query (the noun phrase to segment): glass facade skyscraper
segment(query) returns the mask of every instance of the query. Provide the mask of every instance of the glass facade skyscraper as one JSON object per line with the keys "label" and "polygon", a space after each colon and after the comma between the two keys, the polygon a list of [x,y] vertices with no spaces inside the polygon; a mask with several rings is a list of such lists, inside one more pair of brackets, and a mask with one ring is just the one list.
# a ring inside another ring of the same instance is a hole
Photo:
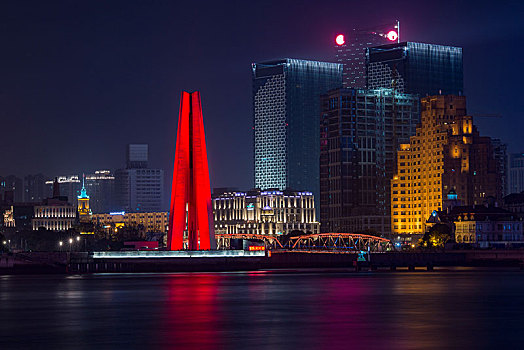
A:
{"label": "glass facade skyscraper", "polygon": [[342,34],[342,41],[335,41],[335,54],[336,62],[344,65],[343,70],[343,87],[350,88],[366,88],[366,48],[382,45],[390,44],[391,40],[387,38],[387,32],[393,30],[398,31],[398,25],[390,24],[368,29],[353,29],[346,35]]}
{"label": "glass facade skyscraper", "polygon": [[283,189],[290,188],[311,191],[318,199],[319,189],[319,151],[320,95],[330,90],[342,86],[342,64],[292,59],[279,60],[252,64],[253,84],[253,101],[254,165],[255,187],[262,189],[274,188]]}
{"label": "glass facade skyscraper", "polygon": [[419,118],[419,100],[417,95],[398,93],[390,89],[367,90],[363,89],[335,89],[322,96],[320,167],[320,217],[322,232],[366,232],[381,234],[390,232],[390,180],[396,170],[396,151],[399,144],[409,142],[410,136],[414,135]]}
{"label": "glass facade skyscraper", "polygon": [[368,48],[366,52],[367,85],[368,89],[383,88],[394,88],[399,92],[418,94],[421,98],[430,95],[448,94],[463,95],[463,67],[462,48],[456,47],[410,42],[402,43],[385,45]]}

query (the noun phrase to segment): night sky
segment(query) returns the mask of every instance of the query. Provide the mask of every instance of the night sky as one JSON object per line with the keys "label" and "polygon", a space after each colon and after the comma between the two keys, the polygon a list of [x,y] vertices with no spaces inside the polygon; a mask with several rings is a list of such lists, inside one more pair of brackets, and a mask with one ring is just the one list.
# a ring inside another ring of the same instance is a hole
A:
{"label": "night sky", "polygon": [[477,118],[481,134],[500,138],[508,144],[511,152],[524,151],[524,98],[521,85],[524,81],[524,30],[523,26],[524,4],[520,2],[466,1],[246,1],[230,2],[224,1],[2,1],[0,8],[1,39],[0,70],[0,146],[1,152],[0,175],[38,173],[50,176],[124,167],[127,143],[148,143],[150,147],[150,166],[166,169],[166,181],[170,182],[175,141],[180,91],[185,90],[201,90],[212,186],[249,189],[253,184],[252,143],[251,62],[284,57],[324,60],[334,60],[333,41],[335,34],[357,27],[364,27],[401,20],[401,40],[460,46],[464,48],[465,94],[468,98],[468,113],[501,114],[503,119]]}

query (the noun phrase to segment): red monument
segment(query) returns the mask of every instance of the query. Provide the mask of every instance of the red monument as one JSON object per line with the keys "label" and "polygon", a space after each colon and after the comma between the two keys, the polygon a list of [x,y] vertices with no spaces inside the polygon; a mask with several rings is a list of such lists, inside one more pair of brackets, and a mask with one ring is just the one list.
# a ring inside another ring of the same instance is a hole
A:
{"label": "red monument", "polygon": [[184,232],[187,231],[188,250],[205,250],[216,249],[208,164],[200,96],[199,91],[191,93],[182,92],[179,116],[171,197],[168,238],[168,250],[184,250]]}

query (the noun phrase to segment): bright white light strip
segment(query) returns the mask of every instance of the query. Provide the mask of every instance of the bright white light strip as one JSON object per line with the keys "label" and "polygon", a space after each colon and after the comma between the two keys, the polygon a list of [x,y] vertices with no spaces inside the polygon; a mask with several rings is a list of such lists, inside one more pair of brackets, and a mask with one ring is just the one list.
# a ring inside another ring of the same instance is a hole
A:
{"label": "bright white light strip", "polygon": [[216,250],[212,251],[134,251],[112,252],[93,252],[93,259],[122,258],[192,258],[206,258],[229,257],[261,257],[265,256],[265,251],[255,251],[233,250]]}

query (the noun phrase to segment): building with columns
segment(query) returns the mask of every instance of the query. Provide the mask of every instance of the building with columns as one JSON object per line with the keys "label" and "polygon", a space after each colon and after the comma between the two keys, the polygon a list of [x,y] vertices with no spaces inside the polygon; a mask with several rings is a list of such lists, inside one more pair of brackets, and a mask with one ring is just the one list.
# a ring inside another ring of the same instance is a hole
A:
{"label": "building with columns", "polygon": [[274,189],[262,191],[258,189],[246,192],[224,190],[214,191],[212,200],[213,204],[215,228],[215,233],[279,234],[288,234],[294,231],[300,231],[306,233],[320,233],[320,225],[316,218],[313,193],[286,190],[282,191]]}

